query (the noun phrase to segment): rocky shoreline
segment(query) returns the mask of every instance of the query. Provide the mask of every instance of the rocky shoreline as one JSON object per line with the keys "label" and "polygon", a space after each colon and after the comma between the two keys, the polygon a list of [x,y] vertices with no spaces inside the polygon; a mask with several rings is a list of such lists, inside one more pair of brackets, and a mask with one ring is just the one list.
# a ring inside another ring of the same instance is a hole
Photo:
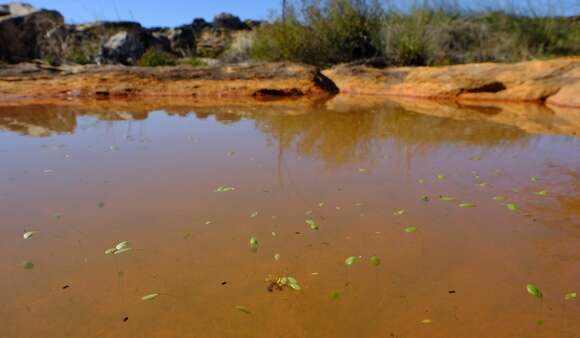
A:
{"label": "rocky shoreline", "polygon": [[338,94],[338,89],[333,82],[319,72],[315,67],[286,63],[259,63],[201,67],[182,66],[146,68],[118,66],[84,66],[62,67],[28,64],[0,69],[0,101],[23,101],[44,98],[118,98],[141,97],[163,97],[218,98],[222,97],[237,98],[274,99],[283,98],[322,97]]}
{"label": "rocky shoreline", "polygon": [[421,67],[375,68],[363,65],[341,65],[321,72],[314,67],[289,63],[254,63],[230,64],[200,67],[185,66],[145,68],[120,66],[52,66],[40,63],[0,67],[0,101],[46,98],[90,98],[160,96],[204,97],[275,98],[328,97],[338,94],[412,98],[464,102],[520,102],[544,104],[550,106],[580,108],[580,56],[550,60],[525,62],[513,64],[496,64],[492,63],[460,65],[441,67]]}
{"label": "rocky shoreline", "polygon": [[441,67],[421,67],[375,68],[362,65],[353,66],[345,65],[322,72],[336,83],[342,93],[443,100],[456,101],[532,102],[554,106],[580,108],[580,57],[571,57],[548,60],[533,61],[510,64],[487,63],[458,65]]}

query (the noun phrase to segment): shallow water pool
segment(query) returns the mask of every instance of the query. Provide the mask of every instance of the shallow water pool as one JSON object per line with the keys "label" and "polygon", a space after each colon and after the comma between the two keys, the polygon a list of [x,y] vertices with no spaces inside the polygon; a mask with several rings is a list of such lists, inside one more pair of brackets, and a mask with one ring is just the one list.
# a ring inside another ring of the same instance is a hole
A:
{"label": "shallow water pool", "polygon": [[[107,337],[402,337],[580,337],[580,299],[565,300],[565,295],[580,291],[580,139],[570,136],[530,134],[520,128],[483,119],[473,121],[421,114],[389,106],[339,109],[321,105],[289,110],[285,107],[182,107],[163,111],[94,105],[88,106],[39,105],[0,109],[0,294],[0,337],[20,338]],[[272,285],[282,277],[295,277],[300,291],[286,285]],[[527,292],[528,283],[540,288],[542,299]]]}

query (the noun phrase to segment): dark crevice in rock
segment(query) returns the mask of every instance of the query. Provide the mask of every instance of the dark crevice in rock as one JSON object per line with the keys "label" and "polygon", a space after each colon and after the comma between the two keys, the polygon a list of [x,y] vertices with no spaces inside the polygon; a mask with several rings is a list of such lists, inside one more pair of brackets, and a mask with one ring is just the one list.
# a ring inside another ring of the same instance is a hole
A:
{"label": "dark crevice in rock", "polygon": [[496,93],[504,90],[508,88],[501,82],[497,81],[498,82],[493,82],[485,84],[479,87],[463,89],[461,93]]}
{"label": "dark crevice in rock", "polygon": [[261,89],[255,92],[252,96],[256,98],[268,98],[289,97],[296,97],[303,96],[304,94],[301,90],[294,88],[290,89]]}

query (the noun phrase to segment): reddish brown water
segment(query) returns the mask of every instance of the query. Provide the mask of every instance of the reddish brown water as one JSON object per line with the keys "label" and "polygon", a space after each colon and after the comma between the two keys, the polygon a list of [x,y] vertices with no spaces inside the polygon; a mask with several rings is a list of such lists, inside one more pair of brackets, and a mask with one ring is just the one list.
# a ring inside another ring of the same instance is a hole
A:
{"label": "reddish brown water", "polygon": [[[125,337],[132,338],[223,337],[580,337],[580,299],[564,301],[565,293],[580,291],[580,139],[574,137],[533,135],[516,128],[483,121],[458,121],[397,110],[310,110],[307,114],[290,116],[269,112],[248,114],[244,109],[219,109],[247,115],[201,113],[73,113],[73,109],[26,107],[0,111],[0,293],[0,338]],[[269,275],[295,277],[303,290],[267,291]],[[104,251],[122,241],[129,241],[132,251],[106,256]],[[545,294],[542,300],[525,291],[528,283],[536,284]],[[249,249],[251,236],[260,241],[256,252]],[[312,231],[304,221],[314,219],[320,228]],[[352,266],[344,264],[348,256],[361,256]],[[380,256],[381,265],[371,265],[370,256]],[[22,239],[26,231],[39,231],[31,239]],[[214,192],[220,186],[235,187],[234,191]],[[158,292],[156,299],[144,301],[140,297]],[[24,269],[23,261],[33,261],[34,269]],[[476,204],[473,208],[457,207],[464,202]],[[418,230],[409,234],[403,230],[411,225]],[[519,209],[512,211],[505,204],[516,203]],[[440,200],[439,195],[454,197],[453,201]],[[501,195],[506,201],[492,199]]]}

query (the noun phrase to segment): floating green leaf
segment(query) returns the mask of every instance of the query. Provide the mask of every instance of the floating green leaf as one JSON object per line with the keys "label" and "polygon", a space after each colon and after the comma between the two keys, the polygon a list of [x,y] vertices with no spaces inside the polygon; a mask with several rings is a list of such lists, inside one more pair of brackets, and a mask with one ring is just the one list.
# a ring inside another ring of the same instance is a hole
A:
{"label": "floating green leaf", "polygon": [[574,292],[570,292],[572,293],[567,293],[564,297],[565,300],[572,300],[577,298],[577,294]]}
{"label": "floating green leaf", "polygon": [[407,227],[403,230],[407,233],[412,233],[417,231],[417,228],[413,226],[408,226],[410,227]]}
{"label": "floating green leaf", "polygon": [[423,179],[419,179],[418,182],[420,184],[424,184],[425,182],[425,180]]}
{"label": "floating green leaf", "polygon": [[356,262],[357,258],[356,256],[351,256],[345,259],[345,264],[351,266],[349,265],[353,265]]}
{"label": "floating green leaf", "polygon": [[114,252],[114,255],[116,255],[124,253],[132,250],[131,248],[127,247],[126,248],[118,249]]}
{"label": "floating green leaf", "polygon": [[258,216],[259,212],[257,211],[253,212],[251,215],[250,213],[250,218],[254,218]]}
{"label": "floating green leaf", "polygon": [[338,300],[340,297],[340,293],[337,291],[333,291],[330,296],[331,299],[334,300]]}
{"label": "floating green leaf", "polygon": [[30,261],[24,261],[23,264],[23,268],[27,270],[32,270],[34,267],[34,263],[33,263]]}
{"label": "floating green leaf", "polygon": [[471,203],[463,202],[465,203],[460,203],[458,206],[461,208],[471,208],[475,207],[475,204]]}
{"label": "floating green leaf", "polygon": [[158,297],[160,295],[157,293],[151,293],[153,294],[148,294],[142,297],[141,296],[141,300],[146,301],[152,300]]}
{"label": "floating green leaf", "polygon": [[518,206],[517,204],[513,203],[509,203],[505,205],[509,210],[513,211],[517,211],[519,207]]}
{"label": "floating green leaf", "polygon": [[105,255],[109,255],[114,253],[118,250],[115,248],[110,248],[106,250],[105,251]]}
{"label": "floating green leaf", "polygon": [[293,289],[298,291],[302,289],[301,288],[298,283],[296,279],[292,277],[286,277],[287,279],[287,285]]}
{"label": "floating green leaf", "polygon": [[425,319],[420,322],[423,324],[430,324],[433,322],[429,319]]}
{"label": "floating green leaf", "polygon": [[377,266],[381,264],[381,259],[377,256],[374,256],[370,257],[371,264],[375,266]]}
{"label": "floating green leaf", "polygon": [[31,238],[36,234],[39,232],[36,231],[29,231],[23,234],[23,239],[27,240]]}
{"label": "floating green leaf", "polygon": [[548,194],[549,193],[545,190],[541,191],[535,192],[536,195],[543,196],[547,196]]}
{"label": "floating green leaf", "polygon": [[421,200],[427,202],[430,200],[429,196],[425,195],[423,195],[422,197],[421,195]]}
{"label": "floating green leaf", "polygon": [[243,306],[239,305],[235,306],[235,309],[246,314],[251,314],[250,310]]}
{"label": "floating green leaf", "polygon": [[319,227],[314,220],[309,219],[309,220],[304,221],[307,222],[305,223],[309,225],[310,229],[314,230],[318,230],[319,228]]}
{"label": "floating green leaf", "polygon": [[492,198],[496,201],[505,201],[506,198],[503,196],[496,196]]}
{"label": "floating green leaf", "polygon": [[236,189],[233,187],[224,186],[220,186],[214,191],[217,192],[228,192],[233,191]]}
{"label": "floating green leaf", "polygon": [[455,199],[455,198],[448,196],[440,196],[440,199],[444,201],[454,201]]}
{"label": "floating green leaf", "polygon": [[259,246],[259,242],[258,242],[257,238],[253,237],[251,237],[249,242],[250,244],[250,248],[253,250],[257,250]]}
{"label": "floating green leaf", "polygon": [[469,160],[477,161],[481,160],[481,157],[479,156],[473,156],[469,158],[471,159]]}
{"label": "floating green leaf", "polygon": [[273,257],[274,257],[274,260],[279,261],[280,257],[280,254],[276,253]]}
{"label": "floating green leaf", "polygon": [[437,177],[438,180],[442,180],[446,179],[446,175],[440,174],[438,174]]}
{"label": "floating green leaf", "polygon": [[127,248],[129,248],[129,243],[128,241],[124,241],[119,243],[115,246],[116,250],[121,250]]}
{"label": "floating green leaf", "polygon": [[538,287],[533,284],[527,284],[526,288],[528,293],[534,296],[534,297],[541,298],[543,297],[543,295],[541,291]]}
{"label": "floating green leaf", "polygon": [[532,182],[536,182],[540,180],[539,179],[537,176],[531,176],[530,179]]}
{"label": "floating green leaf", "polygon": [[399,209],[401,210],[398,210],[394,212],[393,211],[393,215],[398,216],[402,215],[406,212],[405,211],[404,209]]}

